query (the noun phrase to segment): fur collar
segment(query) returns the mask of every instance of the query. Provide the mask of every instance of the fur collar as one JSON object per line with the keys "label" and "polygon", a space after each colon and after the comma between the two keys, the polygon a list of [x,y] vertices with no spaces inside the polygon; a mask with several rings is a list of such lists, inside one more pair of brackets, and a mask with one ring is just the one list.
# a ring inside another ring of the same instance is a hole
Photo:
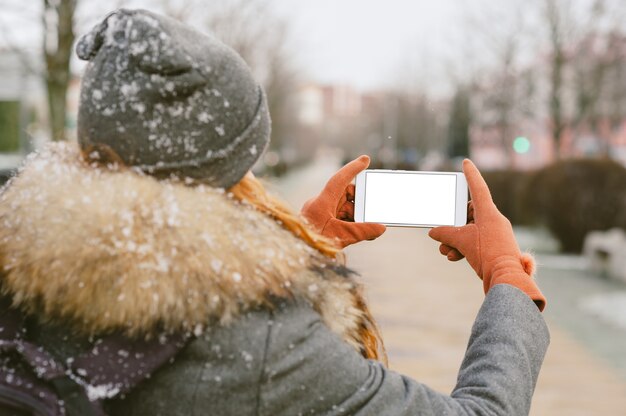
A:
{"label": "fur collar", "polygon": [[327,259],[285,230],[271,218],[231,198],[221,190],[204,186],[190,187],[178,182],[159,181],[131,170],[114,171],[86,165],[75,144],[51,144],[41,151],[28,157],[24,165],[0,196],[0,264],[3,268],[1,284],[4,291],[12,296],[15,304],[46,319],[60,319],[71,324],[78,333],[91,334],[122,330],[129,334],[149,333],[155,329],[199,331],[217,321],[225,325],[245,310],[262,305],[271,305],[272,299],[295,297],[309,301],[329,327],[358,349],[362,347],[358,334],[368,322],[359,303],[359,285],[334,262]]}

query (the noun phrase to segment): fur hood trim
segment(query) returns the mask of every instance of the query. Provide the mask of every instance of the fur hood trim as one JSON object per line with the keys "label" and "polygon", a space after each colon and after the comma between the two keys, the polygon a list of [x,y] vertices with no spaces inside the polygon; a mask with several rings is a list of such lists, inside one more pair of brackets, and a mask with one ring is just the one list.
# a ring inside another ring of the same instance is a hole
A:
{"label": "fur hood trim", "polygon": [[88,165],[82,159],[76,144],[50,144],[29,157],[16,177],[11,180],[0,197],[0,264],[3,268],[1,286],[13,299],[15,304],[46,319],[67,321],[80,334],[94,334],[121,330],[128,334],[150,334],[157,328],[168,331],[201,331],[204,326],[216,323],[226,324],[246,310],[263,305],[271,305],[276,298],[301,298],[311,303],[331,329],[360,350],[359,331],[369,324],[359,303],[360,287],[349,273],[295,237],[270,217],[232,198],[222,190],[205,186],[190,186],[174,181],[161,181],[128,169],[111,170]]}

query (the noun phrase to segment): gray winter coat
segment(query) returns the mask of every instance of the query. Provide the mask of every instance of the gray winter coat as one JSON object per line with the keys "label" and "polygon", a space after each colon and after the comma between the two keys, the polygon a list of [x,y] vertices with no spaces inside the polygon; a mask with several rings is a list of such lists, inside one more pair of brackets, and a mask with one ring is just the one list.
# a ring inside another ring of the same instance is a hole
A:
{"label": "gray winter coat", "polygon": [[166,367],[129,397],[111,404],[111,415],[126,415],[373,415],[528,415],[536,381],[549,341],[547,327],[535,304],[521,291],[509,285],[497,285],[489,292],[475,322],[456,386],[450,395],[439,393],[418,382],[363,358],[328,329],[309,306],[296,302],[285,303],[275,311],[260,310],[250,313],[229,327],[212,329],[189,345],[171,366]]}
{"label": "gray winter coat", "polygon": [[125,397],[115,397],[107,402],[108,413],[115,416],[200,415],[479,415],[527,415],[538,374],[549,340],[546,324],[534,303],[518,289],[501,283],[490,290],[477,317],[454,392],[446,396],[361,356],[358,330],[368,323],[358,305],[359,283],[265,215],[239,203],[215,189],[162,182],[127,171],[100,171],[80,163],[74,145],[56,144],[30,160],[0,198],[0,253],[3,291],[40,322],[34,340],[62,359],[71,358],[92,345],[87,335],[123,330],[132,335],[160,328],[194,332],[195,338],[167,365]]}

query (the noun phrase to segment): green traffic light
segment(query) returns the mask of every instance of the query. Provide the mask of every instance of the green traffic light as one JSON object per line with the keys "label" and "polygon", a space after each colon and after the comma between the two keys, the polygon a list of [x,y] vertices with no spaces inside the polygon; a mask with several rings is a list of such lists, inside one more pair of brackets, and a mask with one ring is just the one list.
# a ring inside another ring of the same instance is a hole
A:
{"label": "green traffic light", "polygon": [[516,153],[522,154],[526,153],[530,150],[531,144],[529,139],[525,137],[521,136],[516,138],[515,138],[513,142],[513,148]]}

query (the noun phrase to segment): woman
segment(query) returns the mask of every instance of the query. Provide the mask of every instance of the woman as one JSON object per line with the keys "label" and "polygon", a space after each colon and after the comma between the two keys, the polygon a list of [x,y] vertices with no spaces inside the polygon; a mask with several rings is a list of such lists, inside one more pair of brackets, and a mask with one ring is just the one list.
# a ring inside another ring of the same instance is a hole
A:
{"label": "woman", "polygon": [[[476,321],[455,389],[449,397],[386,368],[381,340],[354,274],[335,260],[343,246],[382,235],[383,225],[352,223],[352,178],[370,163],[365,156],[340,169],[319,196],[305,205],[302,213],[309,225],[269,195],[248,171],[268,144],[270,123],[265,97],[241,59],[229,48],[175,21],[143,10],[114,12],[77,44],[78,56],[89,61],[81,89],[78,130],[79,146],[55,144],[30,157],[0,200],[2,290],[30,318],[29,337],[66,362],[95,345],[104,334],[118,333],[137,340],[184,332],[192,337],[173,360],[125,396],[114,388],[94,389],[94,397],[106,397],[105,410],[112,415],[245,415],[352,414],[375,415],[426,414],[527,414],[538,373],[548,344],[548,332],[539,310],[546,302],[530,276],[530,261],[521,256],[508,221],[498,212],[477,169],[467,160],[464,165],[472,196],[468,226],[435,228],[430,235],[442,243],[441,250],[451,261],[465,257],[483,281],[487,296]],[[119,362],[141,359],[120,349]]]}

